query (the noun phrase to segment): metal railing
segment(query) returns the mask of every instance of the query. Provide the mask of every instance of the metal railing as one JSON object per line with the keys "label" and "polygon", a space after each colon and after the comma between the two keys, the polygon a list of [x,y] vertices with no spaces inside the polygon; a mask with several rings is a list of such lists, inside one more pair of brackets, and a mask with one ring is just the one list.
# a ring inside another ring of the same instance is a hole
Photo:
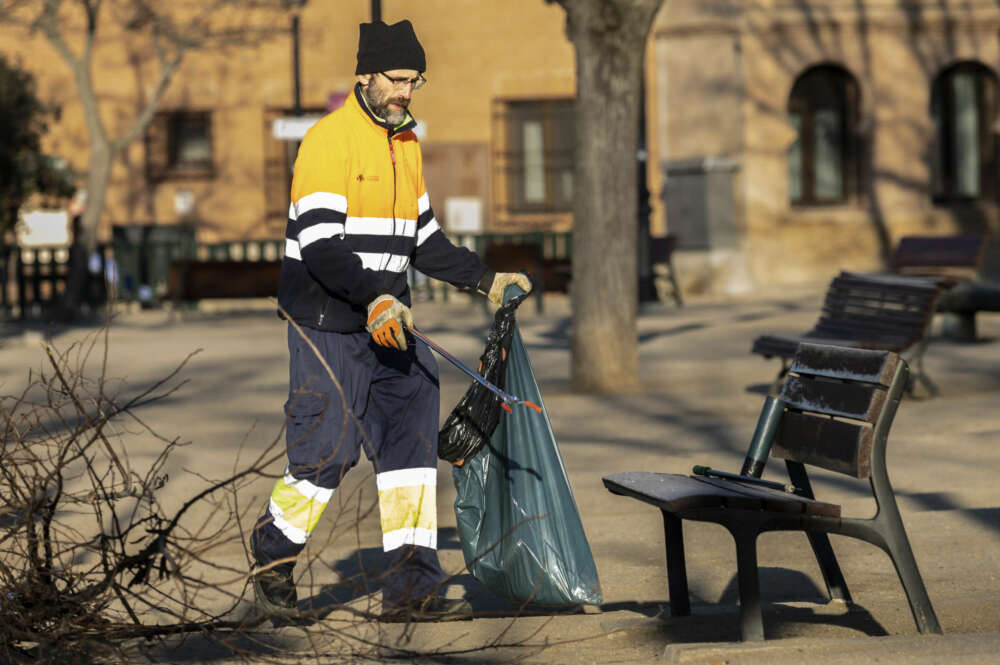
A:
{"label": "metal railing", "polygon": [[[206,243],[195,242],[192,231],[169,237],[155,236],[149,233],[120,233],[113,244],[113,253],[109,260],[114,261],[118,296],[124,300],[155,301],[167,293],[170,262],[179,259],[206,261],[280,261],[284,256],[285,239],[246,240]],[[572,255],[572,232],[531,232],[514,233],[447,234],[454,244],[466,247],[482,256],[490,244],[537,244],[541,246],[543,257],[548,260],[567,259]],[[448,284],[422,276],[411,268],[409,277],[414,293],[426,298],[447,300],[454,288]]]}
{"label": "metal railing", "polygon": [[[469,234],[447,233],[450,240],[456,245],[465,247],[484,257],[488,245],[533,244],[541,245],[543,258],[547,260],[569,259],[572,254],[572,232],[527,232],[525,233],[491,233]],[[409,278],[414,297],[435,300],[448,301],[451,292],[455,290],[450,284],[419,275],[411,266]]]}
{"label": "metal railing", "polygon": [[[28,247],[10,246],[0,247],[0,318],[25,320],[32,319],[44,319],[56,313],[56,308],[61,304],[71,269],[71,249],[65,245]],[[89,310],[100,306],[107,300],[108,278],[115,279],[108,266],[110,252],[108,247],[100,246],[97,252],[87,258],[85,279],[80,305]]]}
{"label": "metal railing", "polygon": [[[112,244],[103,246],[88,262],[92,278],[85,295],[85,301],[93,306],[103,302],[109,289],[121,300],[153,303],[166,295],[171,261],[179,259],[206,261],[280,261],[284,256],[285,239],[252,240],[206,243],[194,241],[193,231],[168,237],[130,231],[117,234]],[[63,293],[68,272],[69,247],[20,248],[13,246],[0,248],[0,315],[7,317],[38,317],[49,311]],[[567,260],[572,256],[572,232],[448,234],[452,242],[484,256],[489,245],[538,244],[545,260]],[[411,266],[409,276],[412,291],[417,299],[447,300],[455,289],[451,285],[419,274]]]}

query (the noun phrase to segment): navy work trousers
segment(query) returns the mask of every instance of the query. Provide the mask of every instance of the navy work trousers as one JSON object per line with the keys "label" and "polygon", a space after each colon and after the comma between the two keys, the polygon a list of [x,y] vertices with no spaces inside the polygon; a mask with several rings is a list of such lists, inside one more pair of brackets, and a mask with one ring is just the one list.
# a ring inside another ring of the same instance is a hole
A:
{"label": "navy work trousers", "polygon": [[[368,332],[336,333],[303,328],[303,336],[289,325],[290,378],[288,400],[285,405],[288,465],[283,478],[276,481],[267,512],[258,520],[251,538],[258,565],[284,560],[276,566],[289,571],[346,472],[359,461],[362,446],[376,473],[385,558],[382,586],[383,606],[412,602],[435,590],[445,578],[437,557],[436,480],[439,392],[437,366],[426,344],[412,339],[406,352],[375,345]],[[330,372],[322,364],[320,357],[329,365]]]}

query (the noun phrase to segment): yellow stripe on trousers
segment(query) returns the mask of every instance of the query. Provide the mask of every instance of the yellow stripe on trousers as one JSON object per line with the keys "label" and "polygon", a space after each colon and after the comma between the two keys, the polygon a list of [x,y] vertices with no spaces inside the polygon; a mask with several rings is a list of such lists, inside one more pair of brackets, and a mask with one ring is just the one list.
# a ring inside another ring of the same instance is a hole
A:
{"label": "yellow stripe on trousers", "polygon": [[[275,526],[291,541],[302,544],[315,528],[329,500],[332,490],[322,490],[308,493],[314,494],[315,498],[306,497],[297,485],[301,483],[286,475],[285,477],[277,480],[271,495],[269,510],[274,520]],[[307,487],[301,489],[314,489],[311,484],[306,483]]]}
{"label": "yellow stripe on trousers", "polygon": [[406,544],[414,544],[432,548],[436,547],[437,524],[436,509],[436,485],[412,485],[379,490],[379,502],[384,549],[388,551]]}

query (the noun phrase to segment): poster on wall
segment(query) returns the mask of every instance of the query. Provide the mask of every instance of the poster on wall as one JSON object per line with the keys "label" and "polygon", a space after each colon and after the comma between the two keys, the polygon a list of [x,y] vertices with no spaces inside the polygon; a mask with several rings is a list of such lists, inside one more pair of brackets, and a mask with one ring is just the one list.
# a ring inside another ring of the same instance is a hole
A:
{"label": "poster on wall", "polygon": [[17,243],[23,247],[60,246],[67,246],[70,242],[70,218],[67,209],[35,209],[21,211],[16,227]]}

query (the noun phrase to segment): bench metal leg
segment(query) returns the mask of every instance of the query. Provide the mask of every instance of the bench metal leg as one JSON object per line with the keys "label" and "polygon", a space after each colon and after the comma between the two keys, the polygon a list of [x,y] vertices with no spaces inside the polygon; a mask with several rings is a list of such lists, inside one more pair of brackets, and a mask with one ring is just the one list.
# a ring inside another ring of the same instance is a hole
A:
{"label": "bench metal leg", "polygon": [[911,373],[906,387],[906,391],[911,397],[915,395],[916,385],[918,383],[922,384],[927,391],[930,397],[935,397],[940,394],[940,390],[927,374],[923,365],[923,358],[926,348],[927,340],[923,340],[914,349],[909,359],[911,369]]}
{"label": "bench metal leg", "polygon": [[939,314],[940,320],[940,328],[942,337],[955,341],[970,342],[977,340],[975,312],[971,311],[968,312],[942,312]]}
{"label": "bench metal leg", "polygon": [[884,541],[882,547],[891,558],[907,597],[916,626],[920,633],[929,633],[940,634],[942,631],[914,557],[895,500],[883,498],[879,501],[879,513],[875,518],[873,526]]}
{"label": "bench metal leg", "polygon": [[677,617],[690,615],[690,605],[683,540],[682,520],[674,514],[662,511],[664,523],[668,582],[671,616]]}
{"label": "bench metal leg", "polygon": [[[941,633],[942,631],[921,577],[901,518],[885,465],[884,447],[873,455],[870,481],[878,508],[875,518],[867,525],[882,542],[872,539],[868,541],[881,547],[891,558],[907,597],[918,630],[922,633]],[[864,524],[868,520],[856,520],[857,524]]]}
{"label": "bench metal leg", "polygon": [[908,542],[904,533],[900,542],[893,543],[891,537],[887,551],[893,562],[905,591],[919,633],[928,633],[939,634],[943,633],[921,577]]}
{"label": "bench metal leg", "polygon": [[828,597],[834,600],[839,600],[849,603],[853,601],[838,563],[828,536],[823,533],[807,532],[807,536],[814,553],[826,586]]}
{"label": "bench metal leg", "polygon": [[760,587],[756,546],[757,532],[746,529],[730,529],[736,544],[741,623],[742,641],[761,641],[765,639],[760,595]]}
{"label": "bench metal leg", "polygon": [[[849,603],[853,601],[827,534],[816,532],[806,532],[824,580],[829,598],[843,601]],[[807,473],[802,463],[786,460],[786,467],[792,484],[799,489],[802,495],[811,499],[815,499]]]}
{"label": "bench metal leg", "polygon": [[672,260],[667,260],[667,277],[671,285],[673,297],[678,307],[684,306],[683,300],[680,288],[678,284]]}

